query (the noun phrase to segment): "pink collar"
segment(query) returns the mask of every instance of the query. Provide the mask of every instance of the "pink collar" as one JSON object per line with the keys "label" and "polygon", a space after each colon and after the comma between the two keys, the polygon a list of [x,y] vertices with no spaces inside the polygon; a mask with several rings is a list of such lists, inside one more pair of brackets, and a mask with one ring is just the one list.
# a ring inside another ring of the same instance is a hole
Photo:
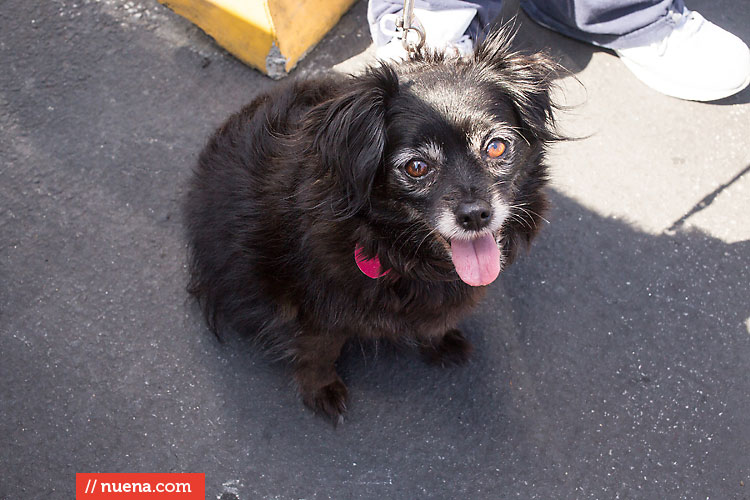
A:
{"label": "pink collar", "polygon": [[370,259],[366,258],[363,253],[363,248],[359,245],[355,245],[355,261],[360,271],[370,278],[377,279],[389,273],[390,269],[382,270],[381,264],[377,255]]}

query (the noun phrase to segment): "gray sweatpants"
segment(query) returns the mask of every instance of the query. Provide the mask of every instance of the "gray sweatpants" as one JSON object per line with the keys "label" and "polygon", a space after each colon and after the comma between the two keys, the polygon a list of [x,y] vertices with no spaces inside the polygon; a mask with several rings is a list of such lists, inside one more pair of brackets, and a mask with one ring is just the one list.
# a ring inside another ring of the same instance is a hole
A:
{"label": "gray sweatpants", "polygon": [[[670,14],[682,12],[684,5],[683,0],[521,0],[521,6],[528,16],[538,23],[567,36],[600,46],[615,49],[626,48],[642,44],[644,40],[651,40],[660,36],[660,32],[668,33],[675,22]],[[451,9],[465,7],[477,8],[477,14],[467,32],[476,40],[499,14],[502,0],[415,0],[415,7],[431,10]],[[403,9],[403,0],[368,0],[368,20],[373,40],[379,46],[385,45],[392,37],[380,30],[380,20],[384,15],[398,12]]]}

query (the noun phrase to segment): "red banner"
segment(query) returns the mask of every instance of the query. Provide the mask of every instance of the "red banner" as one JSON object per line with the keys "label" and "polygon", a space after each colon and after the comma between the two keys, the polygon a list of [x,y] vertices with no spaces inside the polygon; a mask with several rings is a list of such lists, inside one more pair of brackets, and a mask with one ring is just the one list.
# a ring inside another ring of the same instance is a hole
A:
{"label": "red banner", "polygon": [[76,473],[76,500],[205,500],[205,474],[201,473]]}

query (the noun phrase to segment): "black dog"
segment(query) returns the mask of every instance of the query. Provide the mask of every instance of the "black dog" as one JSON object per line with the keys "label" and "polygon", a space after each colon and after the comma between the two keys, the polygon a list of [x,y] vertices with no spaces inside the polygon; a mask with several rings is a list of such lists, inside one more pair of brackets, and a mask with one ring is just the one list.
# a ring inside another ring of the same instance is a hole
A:
{"label": "black dog", "polygon": [[347,389],[334,368],[343,345],[352,337],[417,341],[428,360],[439,363],[461,363],[467,359],[472,347],[455,325],[481,299],[486,287],[536,233],[545,207],[544,145],[555,139],[550,92],[555,66],[544,57],[511,52],[509,34],[500,31],[489,35],[467,59],[422,52],[400,65],[379,64],[358,77],[335,75],[283,84],[252,102],[220,127],[201,154],[184,209],[190,247],[191,293],[199,300],[211,328],[248,332],[294,364],[294,375],[305,404],[338,420],[346,409]]}

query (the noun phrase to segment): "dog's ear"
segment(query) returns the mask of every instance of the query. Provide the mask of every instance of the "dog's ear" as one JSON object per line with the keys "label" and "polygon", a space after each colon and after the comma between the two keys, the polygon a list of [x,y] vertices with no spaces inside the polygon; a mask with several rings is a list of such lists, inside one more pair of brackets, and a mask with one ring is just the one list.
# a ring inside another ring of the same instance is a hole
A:
{"label": "dog's ear", "polygon": [[492,31],[475,49],[474,62],[483,76],[489,78],[502,88],[503,92],[510,97],[518,114],[529,141],[538,140],[543,142],[561,139],[554,131],[554,119],[553,112],[555,108],[551,95],[555,78],[561,67],[543,53],[523,54],[513,50],[511,46],[514,32],[510,26]]}
{"label": "dog's ear", "polygon": [[341,94],[313,109],[307,116],[307,128],[315,130],[312,144],[314,151],[322,161],[325,169],[334,175],[342,189],[346,205],[339,215],[353,215],[367,206],[374,181],[383,161],[386,138],[386,109],[389,98],[398,92],[398,77],[390,66],[383,64],[367,71],[364,75],[353,78],[348,88]]}

